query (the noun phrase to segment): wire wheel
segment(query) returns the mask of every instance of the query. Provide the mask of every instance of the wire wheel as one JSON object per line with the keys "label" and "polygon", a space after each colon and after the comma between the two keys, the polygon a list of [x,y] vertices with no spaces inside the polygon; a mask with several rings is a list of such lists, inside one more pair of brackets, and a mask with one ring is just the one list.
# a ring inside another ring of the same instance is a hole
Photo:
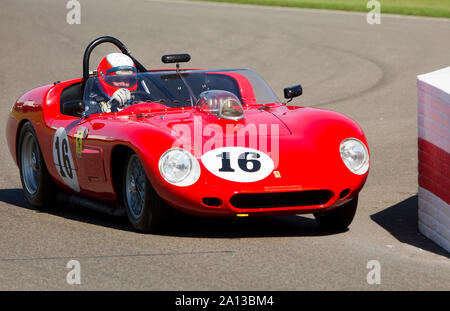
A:
{"label": "wire wheel", "polygon": [[32,206],[43,209],[56,207],[56,195],[57,189],[48,171],[40,148],[38,139],[31,122],[26,122],[23,126],[20,133],[18,145],[18,156],[17,158],[19,166],[22,185],[25,197]]}
{"label": "wire wheel", "polygon": [[343,230],[347,228],[351,223],[354,217],[357,208],[358,200],[358,195],[350,201],[334,209],[324,212],[315,213],[314,216],[321,228],[328,230]]}
{"label": "wire wheel", "polygon": [[136,153],[129,151],[125,163],[122,176],[122,197],[129,221],[136,230],[140,232],[156,232],[161,230],[167,217],[167,211],[163,202],[153,188],[147,176],[141,161]]}
{"label": "wire wheel", "polygon": [[22,140],[21,151],[21,165],[24,185],[27,192],[31,195],[35,195],[38,189],[41,171],[40,160],[40,151],[35,138],[31,132],[26,132]]}
{"label": "wire wheel", "polygon": [[130,215],[134,220],[138,220],[141,216],[144,210],[146,202],[146,179],[145,172],[139,159],[137,155],[135,154],[130,156],[126,170],[125,185],[125,189],[127,204],[130,214]]}

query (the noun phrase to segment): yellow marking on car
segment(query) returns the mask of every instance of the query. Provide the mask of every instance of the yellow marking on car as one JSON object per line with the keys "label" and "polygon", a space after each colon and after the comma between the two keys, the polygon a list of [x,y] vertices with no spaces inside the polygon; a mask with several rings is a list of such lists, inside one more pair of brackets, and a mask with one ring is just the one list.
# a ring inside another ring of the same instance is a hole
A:
{"label": "yellow marking on car", "polygon": [[237,217],[247,217],[250,215],[246,214],[236,214]]}
{"label": "yellow marking on car", "polygon": [[76,153],[77,157],[82,157],[82,149],[83,139],[85,139],[87,137],[88,129],[84,127],[80,127],[77,132],[75,136],[76,138]]}

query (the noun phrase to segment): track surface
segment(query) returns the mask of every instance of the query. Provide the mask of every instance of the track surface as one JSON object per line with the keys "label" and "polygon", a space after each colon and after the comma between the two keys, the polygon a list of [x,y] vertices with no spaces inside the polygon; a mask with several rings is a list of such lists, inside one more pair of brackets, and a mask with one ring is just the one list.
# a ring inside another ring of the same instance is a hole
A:
{"label": "track surface", "polygon": [[[125,220],[112,218],[80,208],[68,207],[53,213],[38,212],[26,203],[22,194],[18,170],[11,158],[6,146],[4,127],[0,127],[0,170],[0,290],[54,289],[163,290],[354,290],[393,289],[411,290],[450,290],[450,262],[445,251],[417,232],[417,110],[416,75],[449,65],[450,38],[450,22],[446,20],[401,17],[382,15],[382,25],[367,25],[365,14],[165,1],[82,1],[81,25],[67,25],[65,1],[39,1],[1,0],[0,5],[0,110],[3,121],[17,97],[32,88],[50,82],[81,76],[82,54],[86,45],[96,37],[107,34],[117,36],[132,50],[134,55],[149,67],[166,67],[160,63],[161,54],[187,52],[192,55],[191,68],[251,68],[260,73],[281,97],[283,87],[302,82],[305,93],[295,104],[332,109],[354,118],[364,129],[371,148],[372,164],[368,181],[360,196],[359,209],[349,231],[343,232],[321,232],[312,217],[295,216],[253,219],[238,222],[183,218],[176,220],[164,235],[146,235],[135,233]],[[82,285],[71,286],[66,283],[67,263],[71,258],[81,261]],[[381,285],[369,285],[366,280],[368,260],[378,260],[381,265]],[[110,49],[106,48],[95,54],[97,60]]]}

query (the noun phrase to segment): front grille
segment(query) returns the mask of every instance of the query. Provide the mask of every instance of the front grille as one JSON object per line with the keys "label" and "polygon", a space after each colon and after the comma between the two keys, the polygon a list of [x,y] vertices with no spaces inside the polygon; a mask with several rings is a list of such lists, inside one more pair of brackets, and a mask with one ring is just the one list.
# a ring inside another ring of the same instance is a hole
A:
{"label": "front grille", "polygon": [[287,207],[306,206],[321,205],[326,203],[332,198],[332,192],[328,190],[311,190],[307,191],[284,192],[268,193],[244,193],[233,195],[229,202],[235,207],[241,209],[253,209],[268,208]]}

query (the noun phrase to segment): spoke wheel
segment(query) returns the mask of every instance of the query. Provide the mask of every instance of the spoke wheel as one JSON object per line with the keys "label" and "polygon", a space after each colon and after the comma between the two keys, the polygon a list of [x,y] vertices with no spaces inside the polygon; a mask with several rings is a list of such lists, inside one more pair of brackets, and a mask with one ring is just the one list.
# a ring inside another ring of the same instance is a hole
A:
{"label": "spoke wheel", "polygon": [[30,195],[34,195],[38,188],[39,180],[41,172],[41,168],[39,164],[40,160],[40,153],[37,144],[36,140],[31,132],[26,132],[24,136],[21,147],[22,151],[21,158],[21,165],[23,172],[23,177],[24,185],[26,189]]}
{"label": "spoke wheel", "polygon": [[144,209],[145,199],[146,201],[146,195],[145,191],[146,187],[146,177],[141,163],[135,153],[129,159],[126,174],[125,186],[126,196],[127,203],[129,207],[131,216],[136,220],[141,216]]}
{"label": "spoke wheel", "polygon": [[123,175],[123,199],[129,221],[135,229],[141,232],[155,232],[161,229],[162,227],[165,214],[165,208],[164,204],[151,185],[147,177],[142,164],[136,153],[130,152],[127,157]]}
{"label": "spoke wheel", "polygon": [[358,196],[357,196],[347,203],[332,210],[325,212],[319,213],[315,213],[314,215],[321,228],[328,230],[345,230],[351,223],[353,219],[356,212],[358,201]]}
{"label": "spoke wheel", "polygon": [[56,192],[56,187],[51,178],[44,161],[36,134],[31,123],[27,122],[22,128],[19,138],[18,151],[18,162],[20,171],[20,175],[24,194],[28,201],[31,205],[40,208],[47,208],[54,207]]}

